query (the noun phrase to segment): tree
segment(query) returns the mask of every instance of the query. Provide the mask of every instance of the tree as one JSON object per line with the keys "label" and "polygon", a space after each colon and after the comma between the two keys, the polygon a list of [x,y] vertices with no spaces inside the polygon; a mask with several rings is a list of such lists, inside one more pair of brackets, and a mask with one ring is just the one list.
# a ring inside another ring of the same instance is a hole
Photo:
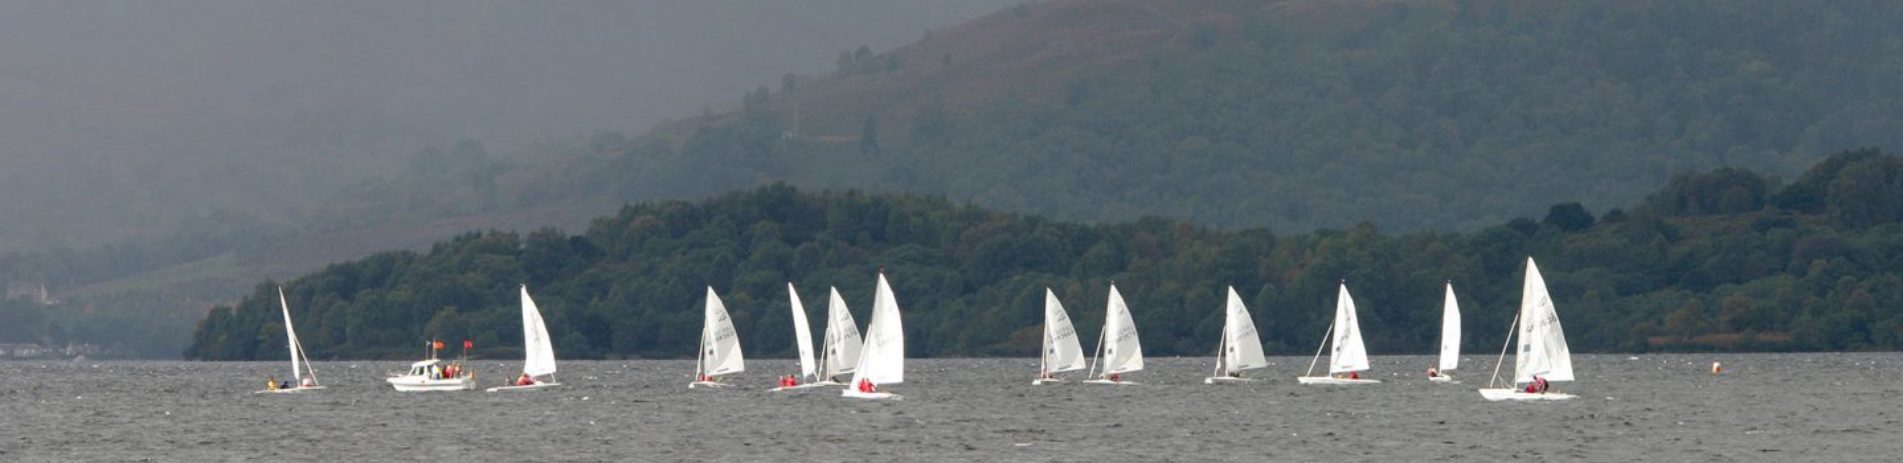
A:
{"label": "tree", "polygon": [[1579,231],[1591,227],[1594,223],[1594,217],[1579,202],[1573,202],[1552,205],[1541,224],[1553,226],[1567,232]]}

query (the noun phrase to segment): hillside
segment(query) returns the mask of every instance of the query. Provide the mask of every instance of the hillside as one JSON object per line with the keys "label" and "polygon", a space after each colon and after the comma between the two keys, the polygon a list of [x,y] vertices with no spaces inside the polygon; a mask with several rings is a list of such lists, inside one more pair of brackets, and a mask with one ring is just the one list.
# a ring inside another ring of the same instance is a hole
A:
{"label": "hillside", "polygon": [[[1463,303],[1469,352],[1496,347],[1518,301],[1524,258],[1538,258],[1575,351],[1886,349],[1903,348],[1903,282],[1894,271],[1903,253],[1903,206],[1888,200],[1903,194],[1903,158],[1863,150],[1833,156],[1786,188],[1749,171],[1727,170],[1681,175],[1632,210],[1608,210],[1598,217],[1576,203],[1553,205],[1542,220],[1517,219],[1470,234],[1418,232],[1386,236],[1367,224],[1309,234],[1278,235],[1262,229],[1227,231],[1160,219],[1088,225],[1006,213],[930,198],[850,192],[808,194],[780,184],[697,202],[665,201],[631,206],[573,236],[554,231],[469,233],[422,252],[392,252],[343,263],[284,283],[305,346],[319,358],[404,357],[420,339],[473,339],[485,355],[509,357],[521,340],[513,289],[518,282],[531,287],[565,358],[691,357],[701,324],[702,287],[721,293],[749,352],[759,357],[791,354],[785,283],[795,282],[811,309],[829,286],[838,286],[861,321],[867,315],[874,272],[885,269],[905,310],[909,356],[1027,355],[1036,351],[1043,288],[1053,288],[1066,304],[1085,340],[1098,328],[1106,285],[1114,281],[1127,297],[1150,355],[1205,355],[1213,348],[1221,318],[1222,287],[1233,284],[1249,304],[1269,353],[1306,356],[1328,325],[1337,282],[1345,281],[1355,296],[1371,353],[1427,353],[1437,338],[1441,284],[1451,280]],[[284,354],[273,282],[265,282],[236,307],[219,307],[201,322],[187,357],[201,359],[270,359]]]}
{"label": "hillside", "polygon": [[[574,228],[625,203],[704,198],[780,182],[809,191],[842,190],[933,195],[998,211],[1072,222],[1111,223],[1157,216],[1227,231],[1261,226],[1283,234],[1367,224],[1397,232],[1474,232],[1572,200],[1594,210],[1634,204],[1684,171],[1746,168],[1777,181],[1796,177],[1824,154],[1862,147],[1903,148],[1903,29],[1903,3],[1870,1],[1809,4],[1761,1],[1615,2],[1531,6],[1511,1],[1056,1],[1020,4],[958,25],[929,29],[905,47],[841,49],[830,73],[753,76],[762,85],[737,100],[643,130],[609,131],[488,150],[475,141],[429,147],[366,178],[347,180],[334,193],[299,196],[306,205],[268,214],[203,214],[169,234],[105,247],[0,256],[4,280],[51,283],[56,292],[142,303],[90,305],[106,311],[202,312],[205,302],[239,295],[261,276],[286,276],[378,251],[416,248],[466,230]],[[246,191],[270,189],[271,177],[234,175]],[[125,293],[123,288],[154,288],[169,295]]]}

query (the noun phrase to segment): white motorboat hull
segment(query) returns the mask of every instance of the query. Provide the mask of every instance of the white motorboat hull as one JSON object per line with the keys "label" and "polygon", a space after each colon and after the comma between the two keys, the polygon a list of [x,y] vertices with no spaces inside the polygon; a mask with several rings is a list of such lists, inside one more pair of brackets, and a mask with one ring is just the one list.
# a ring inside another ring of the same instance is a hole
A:
{"label": "white motorboat hull", "polygon": [[1102,379],[1092,379],[1083,381],[1081,382],[1088,384],[1098,384],[1117,385],[1121,386],[1128,385],[1139,385],[1141,384],[1129,381]]}
{"label": "white motorboat hull", "polygon": [[535,390],[560,386],[560,383],[554,383],[536,382],[535,384],[523,386],[509,386],[495,387],[486,389],[487,392],[512,391],[520,391]]}
{"label": "white motorboat hull", "polygon": [[1540,393],[1529,393],[1519,389],[1479,389],[1480,394],[1489,401],[1539,401],[1566,400],[1578,397],[1570,394],[1552,392]]}
{"label": "white motorboat hull", "polygon": [[432,379],[410,376],[400,376],[386,379],[394,389],[401,392],[465,391],[475,389],[475,382],[473,377],[466,376],[450,379]]}
{"label": "white motorboat hull", "polygon": [[254,393],[264,394],[262,393],[294,393],[303,392],[309,390],[320,390],[326,388],[323,386],[311,386],[307,387],[283,388],[273,390],[271,389],[255,391]]}
{"label": "white motorboat hull", "polygon": [[1371,384],[1379,384],[1381,381],[1373,379],[1351,379],[1328,377],[1298,377],[1299,384],[1328,385],[1348,385]]}
{"label": "white motorboat hull", "polygon": [[842,391],[842,397],[873,400],[901,400],[902,396],[893,393],[885,392],[863,392],[852,389],[847,389]]}
{"label": "white motorboat hull", "polygon": [[1430,382],[1450,383],[1455,380],[1450,376],[1443,374],[1442,375],[1429,377]]}
{"label": "white motorboat hull", "polygon": [[1252,378],[1221,376],[1209,377],[1205,378],[1205,384],[1234,383],[1241,383],[1256,382],[1259,380]]}
{"label": "white motorboat hull", "polygon": [[691,389],[700,388],[713,388],[715,389],[732,387],[735,385],[726,383],[714,381],[696,381],[691,383],[687,386]]}

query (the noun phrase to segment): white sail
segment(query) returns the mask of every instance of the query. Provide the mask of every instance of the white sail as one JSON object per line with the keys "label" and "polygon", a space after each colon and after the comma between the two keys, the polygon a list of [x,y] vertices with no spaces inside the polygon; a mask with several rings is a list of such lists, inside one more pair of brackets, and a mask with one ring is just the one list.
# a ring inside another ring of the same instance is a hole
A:
{"label": "white sail", "polygon": [[1103,336],[1102,347],[1104,361],[1102,374],[1114,374],[1138,371],[1144,369],[1144,362],[1137,330],[1124,299],[1113,284],[1109,292]]}
{"label": "white sail", "polygon": [[899,309],[892,291],[882,272],[878,280],[872,314],[866,332],[866,337],[855,374],[850,384],[857,385],[864,379],[878,385],[903,383],[904,335]]}
{"label": "white sail", "polygon": [[1343,283],[1340,286],[1334,324],[1330,368],[1330,373],[1343,373],[1368,370],[1370,366],[1359,328],[1355,304]]}
{"label": "white sail", "polygon": [[825,370],[820,378],[828,378],[854,372],[859,361],[862,344],[862,340],[854,319],[836,287],[830,289],[828,309],[828,323],[825,334],[824,361],[822,366]]}
{"label": "white sail", "polygon": [[1555,308],[1534,260],[1528,257],[1527,267],[1519,318],[1519,332],[1520,342],[1515,359],[1515,382],[1523,383],[1532,381],[1535,375],[1550,381],[1570,381],[1574,379],[1569,350]]}
{"label": "white sail", "polygon": [[1267,364],[1256,329],[1248,310],[1234,288],[1230,286],[1228,290],[1223,338],[1223,351],[1220,355],[1223,373],[1233,372],[1266,367]]}
{"label": "white sail", "polygon": [[1442,372],[1456,370],[1458,362],[1461,336],[1461,323],[1459,309],[1456,298],[1450,283],[1448,283],[1445,290],[1443,322],[1441,333],[1438,370]]}
{"label": "white sail", "polygon": [[554,350],[546,326],[537,306],[523,284],[520,290],[525,358],[523,373],[533,377],[537,377],[554,374],[557,370]]}
{"label": "white sail", "polygon": [[804,307],[792,283],[787,284],[792,314],[793,325],[795,332],[796,344],[799,356],[802,376],[811,377],[815,372],[815,364],[809,327]]}
{"label": "white sail", "polygon": [[[308,368],[308,362],[298,337],[295,332],[283,290],[279,286],[280,303],[284,321],[290,358],[292,363],[294,380],[293,384],[302,385]],[[316,380],[314,370],[309,370],[309,375],[313,384],[316,384]]]}
{"label": "white sail", "polygon": [[1043,339],[1043,364],[1047,373],[1052,373],[1079,370],[1086,368],[1086,361],[1072,324],[1066,312],[1052,291],[1047,287],[1045,311],[1045,327]]}
{"label": "white sail", "polygon": [[711,287],[708,287],[706,296],[705,319],[700,352],[700,373],[709,376],[720,376],[744,371],[744,361],[737,335],[725,306]]}

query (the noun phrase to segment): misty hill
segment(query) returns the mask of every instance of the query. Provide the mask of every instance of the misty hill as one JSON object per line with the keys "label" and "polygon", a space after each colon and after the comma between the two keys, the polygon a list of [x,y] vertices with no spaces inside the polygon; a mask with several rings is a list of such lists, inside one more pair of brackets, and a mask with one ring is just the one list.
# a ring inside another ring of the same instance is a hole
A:
{"label": "misty hill", "polygon": [[[633,205],[573,236],[554,231],[468,233],[423,252],[392,252],[340,264],[284,283],[304,344],[318,357],[348,358],[409,356],[418,339],[473,339],[489,355],[507,358],[520,342],[514,284],[530,286],[564,357],[686,357],[696,348],[704,286],[719,290],[750,353],[790,356],[792,346],[785,283],[796,282],[808,307],[819,307],[827,286],[838,286],[862,321],[868,313],[874,272],[885,269],[905,310],[909,354],[916,356],[1027,355],[1037,349],[1043,288],[1054,288],[1087,340],[1100,324],[1106,284],[1114,281],[1127,298],[1150,355],[1207,355],[1220,332],[1223,285],[1234,285],[1248,303],[1270,353],[1309,354],[1329,323],[1337,281],[1345,281],[1355,296],[1372,353],[1427,353],[1437,341],[1441,284],[1451,279],[1463,303],[1468,352],[1483,352],[1497,345],[1517,305],[1525,256],[1539,259],[1574,348],[1581,351],[1703,349],[1894,349],[1903,346],[1903,280],[1892,271],[1903,250],[1903,206],[1887,199],[1903,193],[1903,158],[1863,150],[1837,154],[1786,187],[1753,172],[1733,169],[1682,175],[1630,211],[1610,210],[1597,217],[1577,203],[1554,204],[1542,220],[1517,219],[1469,234],[1420,232],[1386,236],[1369,224],[1283,236],[1261,229],[1227,231],[1162,219],[1092,225],[1005,213],[933,198],[855,193],[802,193],[781,184],[696,202],[668,201]],[[218,307],[199,326],[189,359],[269,359],[285,355],[273,284],[267,281],[236,307]]]}

